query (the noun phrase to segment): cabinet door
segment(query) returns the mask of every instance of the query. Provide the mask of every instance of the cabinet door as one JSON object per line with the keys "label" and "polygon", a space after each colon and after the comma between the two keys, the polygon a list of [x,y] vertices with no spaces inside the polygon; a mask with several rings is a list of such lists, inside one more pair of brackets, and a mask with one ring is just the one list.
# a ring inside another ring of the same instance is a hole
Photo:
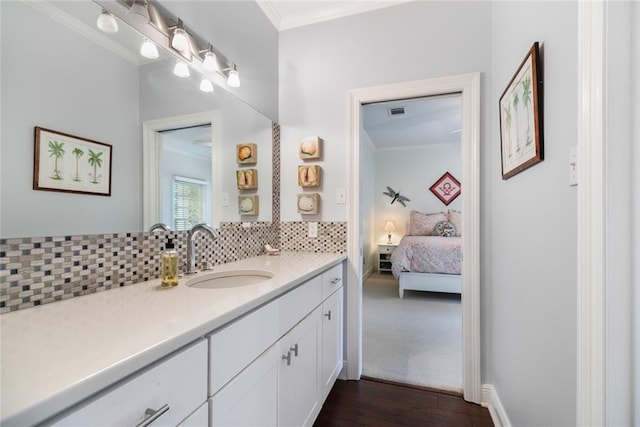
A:
{"label": "cabinet door", "polygon": [[154,411],[158,410],[157,419],[153,422],[153,426],[174,426],[184,419],[206,400],[207,386],[207,343],[203,340],[187,348],[180,351],[139,374],[134,375],[123,383],[105,392],[77,410],[51,423],[56,426],[133,426],[152,416],[146,413],[147,409]]}
{"label": "cabinet door", "polygon": [[324,401],[329,393],[342,369],[343,363],[343,288],[341,287],[322,304],[322,378],[322,400]]}
{"label": "cabinet door", "polygon": [[293,426],[297,427],[311,425],[319,412],[321,406],[320,401],[321,385],[319,376],[320,370],[321,308],[319,307],[304,319],[281,340],[279,346],[282,357],[280,362],[278,380],[278,426]]}
{"label": "cabinet door", "polygon": [[280,361],[280,350],[278,346],[273,346],[260,356],[243,371],[211,398],[210,404],[212,426],[275,426],[277,422],[277,392],[278,382],[277,378]]}

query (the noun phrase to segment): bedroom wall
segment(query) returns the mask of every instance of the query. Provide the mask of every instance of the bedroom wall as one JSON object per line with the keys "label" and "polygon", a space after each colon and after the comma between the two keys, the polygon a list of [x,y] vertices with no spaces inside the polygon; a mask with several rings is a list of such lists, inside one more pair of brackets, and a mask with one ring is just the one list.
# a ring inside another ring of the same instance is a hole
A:
{"label": "bedroom wall", "polygon": [[361,166],[360,177],[361,187],[360,200],[361,216],[362,220],[360,225],[364,243],[363,252],[363,275],[365,276],[376,269],[376,264],[377,249],[374,238],[376,228],[375,213],[376,184],[375,179],[376,175],[375,148],[372,142],[364,130],[365,129],[361,129],[362,140],[361,141]]}
{"label": "bedroom wall", "polygon": [[[374,244],[387,242],[387,234],[383,229],[386,221],[393,220],[396,227],[396,232],[392,234],[392,241],[398,243],[400,238],[406,234],[410,211],[415,210],[423,212],[441,212],[451,209],[461,210],[463,195],[459,196],[447,206],[438,199],[429,189],[444,173],[448,172],[461,182],[462,176],[461,144],[432,144],[422,147],[410,147],[394,149],[381,149],[375,151],[375,207]],[[410,199],[405,208],[398,203],[390,204],[391,199],[382,193],[386,190],[387,185]]]}
{"label": "bedroom wall", "polygon": [[[482,327],[490,329],[491,380],[513,425],[576,425],[576,364],[577,196],[576,187],[568,187],[568,165],[569,147],[576,145],[577,113],[577,2],[494,2],[492,9],[492,64],[493,80],[491,96],[491,181],[484,184],[491,186],[490,234],[482,234],[485,241],[490,240],[490,283],[490,300],[482,308],[490,312],[490,322]],[[544,85],[544,138],[545,160],[508,180],[501,180],[501,173],[497,101],[530,47],[535,40],[541,43]]]}

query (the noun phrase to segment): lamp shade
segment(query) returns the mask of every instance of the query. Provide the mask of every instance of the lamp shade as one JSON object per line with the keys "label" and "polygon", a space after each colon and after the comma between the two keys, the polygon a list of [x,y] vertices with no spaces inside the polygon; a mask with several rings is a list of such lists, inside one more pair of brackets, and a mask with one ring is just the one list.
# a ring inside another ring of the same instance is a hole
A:
{"label": "lamp shade", "polygon": [[97,20],[97,25],[100,30],[106,33],[118,33],[118,25],[116,20],[114,16],[110,13],[104,9],[103,9]]}
{"label": "lamp shade", "polygon": [[387,221],[384,228],[384,231],[389,232],[395,232],[396,230],[395,225],[393,221]]}

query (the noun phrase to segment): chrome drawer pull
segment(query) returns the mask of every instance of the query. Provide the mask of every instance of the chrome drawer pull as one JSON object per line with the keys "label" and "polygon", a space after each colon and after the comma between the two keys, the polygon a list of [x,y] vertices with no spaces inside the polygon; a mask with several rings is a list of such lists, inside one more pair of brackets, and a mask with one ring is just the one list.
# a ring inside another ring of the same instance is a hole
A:
{"label": "chrome drawer pull", "polygon": [[290,348],[290,350],[294,352],[294,356],[297,357],[298,355],[298,345],[296,342],[295,346]]}
{"label": "chrome drawer pull", "polygon": [[282,359],[287,361],[287,366],[290,366],[291,364],[291,351],[288,351],[287,354],[282,356]]}
{"label": "chrome drawer pull", "polygon": [[341,280],[342,279],[338,277],[333,279],[332,279],[330,283],[333,285],[334,285],[340,282]]}
{"label": "chrome drawer pull", "polygon": [[135,426],[138,427],[147,427],[155,421],[170,409],[169,405],[166,404],[156,410],[149,408],[146,409],[145,414],[145,419]]}
{"label": "chrome drawer pull", "polygon": [[327,320],[331,320],[331,310],[329,310],[327,314],[326,312],[324,315],[325,316],[329,319]]}

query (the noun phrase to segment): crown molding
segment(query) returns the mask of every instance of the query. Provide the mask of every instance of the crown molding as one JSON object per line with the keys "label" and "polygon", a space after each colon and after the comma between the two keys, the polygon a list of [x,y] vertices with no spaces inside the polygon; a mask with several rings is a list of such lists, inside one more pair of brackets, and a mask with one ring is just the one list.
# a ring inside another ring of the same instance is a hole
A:
{"label": "crown molding", "polygon": [[370,2],[361,2],[345,1],[338,5],[329,8],[317,9],[310,8],[306,13],[289,14],[283,15],[273,0],[256,0],[259,6],[278,31],[282,31],[316,23],[330,20],[388,7],[414,0],[389,0]]}

